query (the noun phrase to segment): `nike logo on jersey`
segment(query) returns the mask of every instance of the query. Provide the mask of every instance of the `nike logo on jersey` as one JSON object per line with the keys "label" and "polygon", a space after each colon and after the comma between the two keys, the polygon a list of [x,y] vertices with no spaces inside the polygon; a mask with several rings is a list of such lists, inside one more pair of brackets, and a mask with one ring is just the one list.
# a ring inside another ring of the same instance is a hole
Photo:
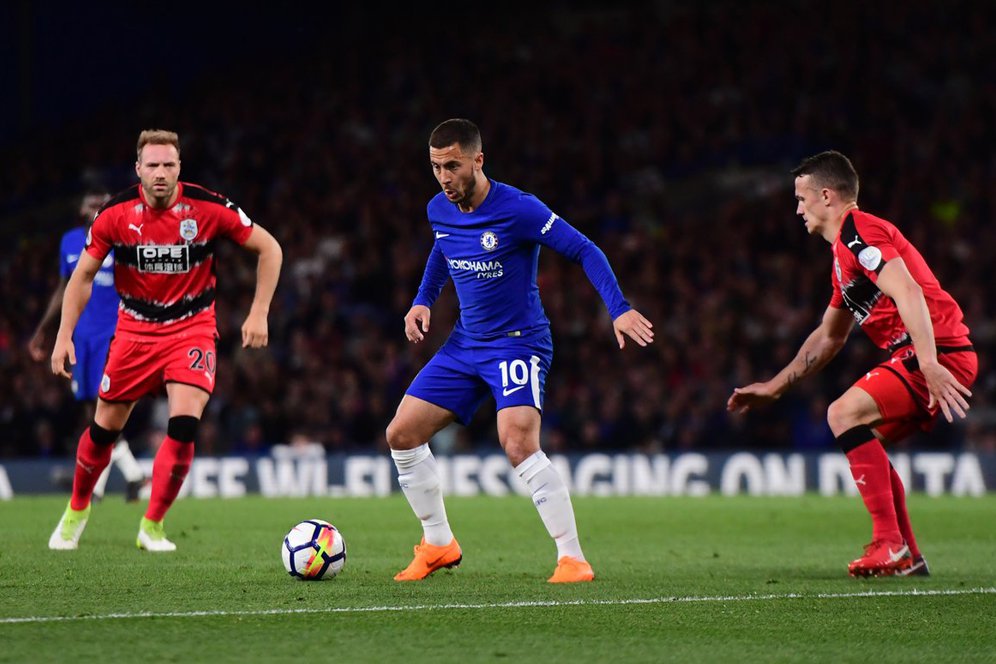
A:
{"label": "nike logo on jersey", "polygon": [[134,224],[129,224],[129,230],[133,230],[139,234],[139,236],[142,236],[142,228],[144,227],[144,223],[142,224],[137,226]]}
{"label": "nike logo on jersey", "polygon": [[524,385],[513,388],[507,388],[503,389],[503,396],[508,396],[513,393],[526,387],[525,385]]}
{"label": "nike logo on jersey", "polygon": [[434,237],[438,240],[443,238],[448,237],[452,234],[436,232]]}
{"label": "nike logo on jersey", "polygon": [[875,371],[871,372],[866,373],[866,375],[865,379],[870,381],[873,376],[879,375],[879,372]]}

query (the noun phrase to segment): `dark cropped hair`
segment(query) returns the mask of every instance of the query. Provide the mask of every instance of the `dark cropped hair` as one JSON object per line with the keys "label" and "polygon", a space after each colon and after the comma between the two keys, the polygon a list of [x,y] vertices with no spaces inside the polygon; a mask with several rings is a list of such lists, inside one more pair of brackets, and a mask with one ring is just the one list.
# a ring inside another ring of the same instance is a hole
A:
{"label": "dark cropped hair", "polygon": [[856,201],[858,196],[859,188],[859,177],[851,161],[843,154],[835,150],[830,150],[806,158],[790,173],[794,176],[810,175],[817,188],[826,188],[836,191],[846,199]]}
{"label": "dark cropped hair", "polygon": [[461,150],[468,152],[477,152],[482,150],[482,141],[479,129],[474,123],[467,119],[458,118],[447,120],[438,125],[432,132],[429,139],[429,147],[439,149],[459,143]]}

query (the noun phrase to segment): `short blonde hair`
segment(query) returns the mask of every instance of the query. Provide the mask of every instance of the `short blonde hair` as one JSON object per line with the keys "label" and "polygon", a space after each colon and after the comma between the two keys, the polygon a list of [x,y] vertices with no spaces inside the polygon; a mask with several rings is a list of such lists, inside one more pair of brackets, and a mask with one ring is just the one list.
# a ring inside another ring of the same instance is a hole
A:
{"label": "short blonde hair", "polygon": [[179,157],[180,149],[178,134],[171,131],[159,129],[148,129],[141,132],[138,139],[137,146],[137,160],[141,160],[142,149],[147,145],[171,145],[175,147]]}

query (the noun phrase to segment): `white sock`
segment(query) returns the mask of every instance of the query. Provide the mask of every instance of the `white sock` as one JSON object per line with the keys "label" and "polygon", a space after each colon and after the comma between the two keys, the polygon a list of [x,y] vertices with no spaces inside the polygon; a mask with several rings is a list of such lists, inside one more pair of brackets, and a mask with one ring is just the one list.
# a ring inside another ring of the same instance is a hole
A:
{"label": "white sock", "polygon": [[109,463],[103,470],[94,486],[93,492],[93,496],[99,499],[103,497],[110,472],[111,464]]}
{"label": "white sock", "polygon": [[391,454],[397,468],[399,483],[412,509],[421,522],[426,543],[437,546],[445,546],[453,540],[453,534],[449,526],[444,505],[438,467],[427,443],[410,450],[392,450]]}
{"label": "white sock", "polygon": [[127,482],[136,482],[144,479],[144,473],[131,451],[128,442],[121,437],[116,444],[112,453],[111,461],[118,466]]}
{"label": "white sock", "polygon": [[574,513],[569,493],[561,477],[543,451],[538,451],[514,468],[532,492],[532,500],[548,532],[555,542],[558,550],[558,559],[564,556],[569,556],[582,561],[585,559],[580,546]]}

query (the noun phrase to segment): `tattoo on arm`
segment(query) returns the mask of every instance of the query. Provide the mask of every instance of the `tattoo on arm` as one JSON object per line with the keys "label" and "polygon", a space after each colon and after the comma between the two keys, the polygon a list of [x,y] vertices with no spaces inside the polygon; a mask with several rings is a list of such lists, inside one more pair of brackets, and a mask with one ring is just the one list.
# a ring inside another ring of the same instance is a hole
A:
{"label": "tattoo on arm", "polygon": [[810,370],[816,365],[819,358],[815,355],[807,351],[804,356],[804,366],[801,371],[792,371],[787,378],[787,386],[791,386],[797,382],[803,377],[809,374]]}
{"label": "tattoo on arm", "polygon": [[808,352],[807,352],[804,359],[805,363],[805,368],[804,372],[808,372],[817,361],[817,357]]}

